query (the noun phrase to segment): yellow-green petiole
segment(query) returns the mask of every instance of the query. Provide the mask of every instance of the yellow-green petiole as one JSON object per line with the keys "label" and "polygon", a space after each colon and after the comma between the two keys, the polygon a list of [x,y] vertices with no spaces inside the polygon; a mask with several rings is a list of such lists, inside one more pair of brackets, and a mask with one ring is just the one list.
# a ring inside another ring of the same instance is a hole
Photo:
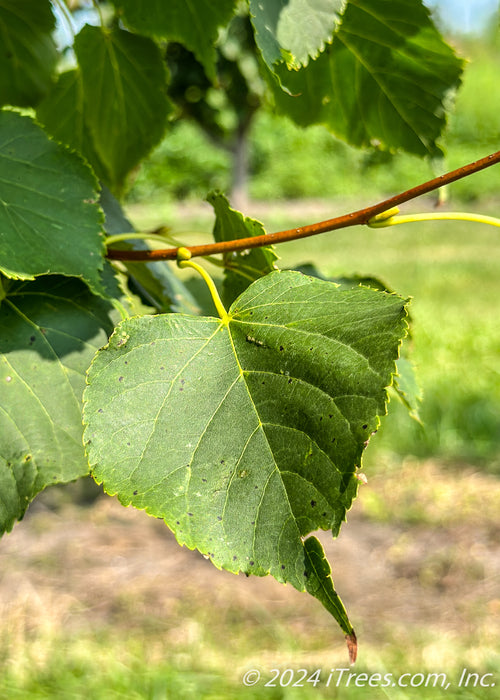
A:
{"label": "yellow-green petiole", "polygon": [[415,222],[434,221],[468,221],[478,223],[488,224],[493,226],[500,227],[500,219],[494,217],[466,212],[435,212],[397,216],[398,208],[396,207],[373,217],[369,220],[367,225],[372,228],[382,228],[388,226]]}
{"label": "yellow-green petiole", "polygon": [[179,247],[177,253],[177,263],[180,268],[184,268],[188,267],[194,269],[204,280],[208,287],[218,314],[224,324],[229,324],[229,316],[220,298],[218,291],[212,278],[201,266],[191,260],[191,253],[186,247]]}

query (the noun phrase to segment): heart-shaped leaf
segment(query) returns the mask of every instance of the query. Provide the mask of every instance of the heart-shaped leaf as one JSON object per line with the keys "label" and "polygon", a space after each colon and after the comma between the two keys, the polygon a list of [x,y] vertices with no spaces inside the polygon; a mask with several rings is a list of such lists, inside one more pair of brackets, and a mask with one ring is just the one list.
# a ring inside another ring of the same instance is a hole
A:
{"label": "heart-shaped leaf", "polygon": [[[106,182],[114,192],[122,192],[127,175],[148,153],[160,140],[164,132],[170,104],[166,96],[166,73],[160,49],[151,39],[118,28],[108,29],[86,25],[75,38],[75,50],[79,65],[83,90],[84,144],[94,149],[107,174]],[[87,129],[92,138],[92,144],[88,145]]]}
{"label": "heart-shaped leaf", "polygon": [[164,519],[180,542],[207,555],[217,567],[248,574],[271,575],[319,598],[348,635],[354,633],[336,593],[315,541],[305,547],[304,538],[315,529],[330,529],[336,535],[356,492],[356,472],[366,440],[378,425],[378,416],[386,412],[386,387],[390,385],[401,340],[405,333],[405,303],[399,297],[365,288],[342,290],[334,284],[292,272],[274,272],[254,282],[232,305],[227,320],[170,314],[124,320],[91,365],[84,399],[85,441],[93,474],[109,494],[117,494],[120,500]]}

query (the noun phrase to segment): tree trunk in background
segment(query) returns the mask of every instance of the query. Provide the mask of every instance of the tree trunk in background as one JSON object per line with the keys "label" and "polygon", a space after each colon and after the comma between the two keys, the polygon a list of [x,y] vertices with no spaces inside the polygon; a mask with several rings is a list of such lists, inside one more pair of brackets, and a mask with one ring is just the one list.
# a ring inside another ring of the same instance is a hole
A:
{"label": "tree trunk in background", "polygon": [[248,136],[250,124],[250,119],[247,123],[241,125],[237,133],[232,151],[233,164],[231,198],[231,204],[235,209],[243,210],[247,207],[249,199],[248,192],[248,181],[249,177],[248,166]]}

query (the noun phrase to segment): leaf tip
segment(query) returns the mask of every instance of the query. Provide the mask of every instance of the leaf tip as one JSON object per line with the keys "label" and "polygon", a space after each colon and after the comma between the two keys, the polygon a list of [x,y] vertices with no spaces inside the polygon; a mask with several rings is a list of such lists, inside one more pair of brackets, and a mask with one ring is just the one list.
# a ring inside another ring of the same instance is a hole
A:
{"label": "leaf tip", "polygon": [[345,635],[349,656],[350,665],[352,666],[356,662],[358,645],[357,642],[357,638],[353,629],[350,633]]}

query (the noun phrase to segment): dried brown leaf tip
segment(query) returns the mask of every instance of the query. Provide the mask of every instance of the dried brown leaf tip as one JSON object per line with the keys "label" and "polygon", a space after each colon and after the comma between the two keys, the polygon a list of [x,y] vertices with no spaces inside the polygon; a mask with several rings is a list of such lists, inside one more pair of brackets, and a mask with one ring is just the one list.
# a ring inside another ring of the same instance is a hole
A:
{"label": "dried brown leaf tip", "polygon": [[349,656],[350,665],[354,665],[357,657],[357,651],[358,647],[356,635],[353,629],[352,634],[347,634],[345,637],[347,645]]}

